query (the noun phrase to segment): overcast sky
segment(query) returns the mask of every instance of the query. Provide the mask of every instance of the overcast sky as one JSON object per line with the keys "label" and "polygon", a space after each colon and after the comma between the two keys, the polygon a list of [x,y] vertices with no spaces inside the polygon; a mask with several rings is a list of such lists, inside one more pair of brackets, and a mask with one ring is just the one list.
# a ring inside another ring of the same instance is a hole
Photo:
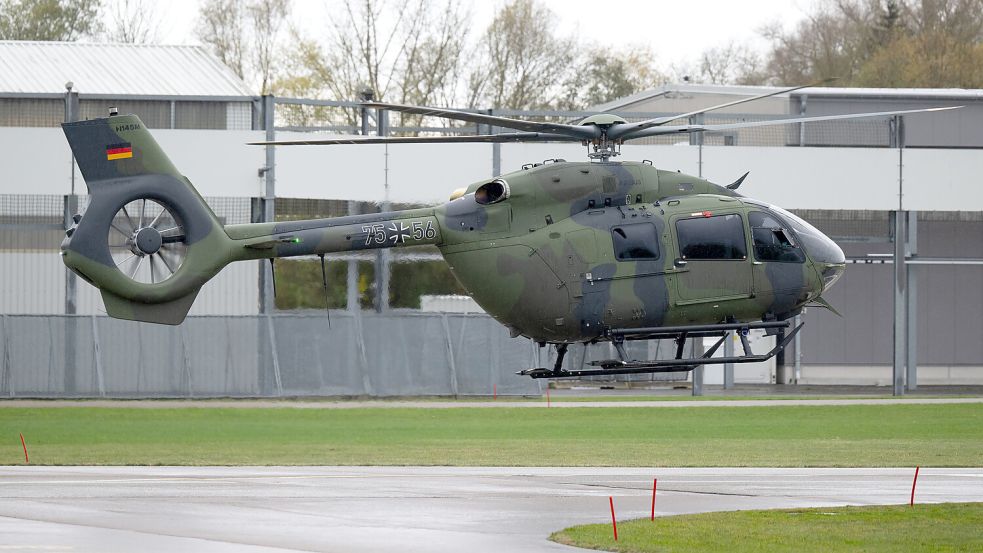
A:
{"label": "overcast sky", "polygon": [[[733,42],[746,43],[763,52],[768,44],[758,36],[757,30],[764,25],[777,22],[787,28],[793,27],[818,0],[540,0],[559,16],[560,25],[556,32],[562,35],[574,33],[601,44],[609,44],[614,48],[626,48],[637,43],[647,45],[655,52],[660,66],[667,66],[671,63],[692,63],[703,50]],[[166,44],[197,44],[193,30],[198,14],[199,0],[173,0],[159,5],[157,12],[161,20],[161,39]],[[313,37],[327,24],[329,10],[340,5],[340,0],[293,0],[292,22]],[[472,34],[478,34],[489,24],[504,0],[472,0]]]}

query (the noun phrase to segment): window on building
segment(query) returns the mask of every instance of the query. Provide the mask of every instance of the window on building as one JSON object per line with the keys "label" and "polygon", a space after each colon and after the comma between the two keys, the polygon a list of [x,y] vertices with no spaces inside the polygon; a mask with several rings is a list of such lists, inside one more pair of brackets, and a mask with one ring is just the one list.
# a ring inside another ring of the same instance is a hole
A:
{"label": "window on building", "polygon": [[754,245],[754,254],[757,261],[774,262],[803,263],[805,259],[804,251],[793,241],[792,233],[774,216],[765,212],[753,211],[748,214],[748,218]]}
{"label": "window on building", "polygon": [[658,259],[660,255],[658,235],[655,225],[650,222],[617,226],[611,229],[615,255],[618,260],[645,260]]}
{"label": "window on building", "polygon": [[747,255],[746,242],[741,217],[736,214],[731,214],[679,220],[675,222],[680,254],[683,259],[704,259],[713,260],[746,259]]}

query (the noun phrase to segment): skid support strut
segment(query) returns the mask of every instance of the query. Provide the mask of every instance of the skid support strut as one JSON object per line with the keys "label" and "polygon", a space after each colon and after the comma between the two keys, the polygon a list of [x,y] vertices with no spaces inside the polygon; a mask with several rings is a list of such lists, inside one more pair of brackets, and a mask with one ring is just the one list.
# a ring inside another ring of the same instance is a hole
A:
{"label": "skid support strut", "polygon": [[[736,323],[610,330],[605,337],[613,343],[620,359],[593,361],[589,365],[600,368],[567,370],[562,369],[563,355],[566,351],[566,344],[557,344],[558,359],[552,370],[545,368],[526,369],[517,373],[535,378],[554,378],[685,371],[692,370],[701,365],[716,364],[761,362],[769,359],[785,348],[803,326],[800,324],[787,333],[774,349],[763,355],[754,355],[747,338],[748,332],[753,329],[774,329],[789,328],[791,321],[767,321],[762,322]],[[663,360],[629,360],[623,344],[627,340],[644,340],[649,339],[674,339],[677,345],[675,358]],[[683,352],[687,338],[718,337],[717,341],[700,357],[683,359]],[[743,351],[743,355],[712,357],[727,338],[729,331],[736,331],[740,337]]]}

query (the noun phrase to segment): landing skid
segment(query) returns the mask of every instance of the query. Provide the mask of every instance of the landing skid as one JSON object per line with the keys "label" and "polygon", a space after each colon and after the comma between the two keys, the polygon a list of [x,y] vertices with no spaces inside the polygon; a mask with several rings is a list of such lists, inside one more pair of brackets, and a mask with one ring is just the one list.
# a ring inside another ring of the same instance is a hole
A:
{"label": "landing skid", "polygon": [[[563,378],[608,375],[654,373],[688,371],[703,365],[748,363],[765,361],[771,358],[786,347],[804,325],[800,324],[790,332],[768,353],[761,355],[753,355],[746,335],[752,329],[780,329],[790,327],[790,321],[774,322],[726,323],[721,324],[627,329],[613,329],[607,333],[619,355],[619,359],[594,361],[589,364],[601,368],[568,370],[562,368],[563,358],[567,349],[567,344],[557,344],[557,360],[553,369],[537,368],[524,370],[516,373],[534,378]],[[624,344],[625,340],[644,340],[648,339],[674,339],[677,344],[675,359],[659,360],[628,360]],[[699,357],[683,359],[683,351],[687,338],[720,337],[709,350]],[[743,355],[715,358],[711,357],[727,339],[729,331],[736,331],[740,337],[743,349]]]}

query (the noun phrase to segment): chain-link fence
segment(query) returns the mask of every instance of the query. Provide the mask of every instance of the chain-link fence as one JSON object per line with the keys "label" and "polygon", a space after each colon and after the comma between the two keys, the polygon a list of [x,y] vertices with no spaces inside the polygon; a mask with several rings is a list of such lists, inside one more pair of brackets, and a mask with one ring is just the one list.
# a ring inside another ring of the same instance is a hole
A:
{"label": "chain-link fence", "polygon": [[[551,351],[523,338],[510,338],[506,329],[487,315],[402,312],[380,314],[334,311],[330,313],[282,313],[271,316],[233,317],[211,316],[190,317],[180,327],[128,322],[100,316],[60,316],[0,315],[0,397],[152,397],[447,396],[540,395],[545,382],[514,374],[519,370],[553,365]],[[609,359],[615,355],[608,344],[572,346],[564,364],[567,369],[583,367],[592,360]],[[640,358],[673,356],[674,350],[669,341],[627,343],[629,355]],[[628,375],[617,380],[637,382],[686,381],[687,372],[652,375]]]}
{"label": "chain-link fence", "polygon": [[511,339],[503,327],[484,315],[398,313],[381,314],[336,312],[331,314],[282,314],[266,317],[190,317],[183,325],[174,327],[129,322],[94,316],[0,316],[0,397],[172,397],[403,396],[540,395],[540,383],[513,373],[534,365],[539,347],[525,339]]}

